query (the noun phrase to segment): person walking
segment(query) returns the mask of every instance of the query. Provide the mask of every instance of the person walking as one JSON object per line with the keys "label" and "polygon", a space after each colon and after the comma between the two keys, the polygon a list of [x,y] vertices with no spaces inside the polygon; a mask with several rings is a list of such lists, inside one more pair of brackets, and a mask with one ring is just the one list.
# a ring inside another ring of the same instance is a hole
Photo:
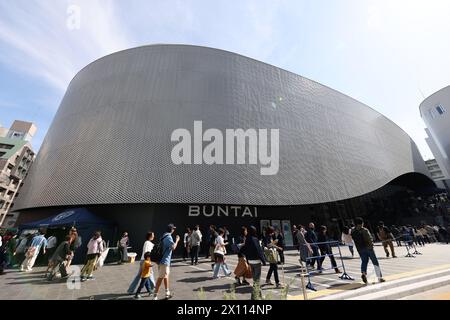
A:
{"label": "person walking", "polygon": [[[150,231],[146,234],[145,240],[146,239],[143,245],[143,247],[138,271],[134,279],[131,283],[127,291],[130,295],[134,293],[137,286],[138,286],[139,282],[142,277],[143,266],[145,259],[145,254],[147,253],[151,253],[154,247],[154,245],[152,241],[154,240],[154,232]],[[155,288],[155,282],[153,272],[151,272],[149,278],[150,276],[150,286],[152,290]]]}
{"label": "person walking", "polygon": [[230,237],[230,233],[225,225],[224,227],[223,225],[222,229],[224,230],[224,235],[223,237],[225,244],[226,242],[225,251],[227,251],[227,247],[229,244]]}
{"label": "person walking", "polygon": [[80,236],[79,236],[76,228],[72,227],[69,232],[70,240],[70,250],[71,254],[70,255],[66,261],[66,265],[67,271],[70,266],[73,260],[76,251],[82,244],[82,240]]}
{"label": "person walking", "polygon": [[141,281],[137,290],[134,297],[136,299],[140,299],[143,297],[139,294],[144,286],[145,286],[150,297],[153,293],[152,289],[150,277],[152,273],[152,266],[150,258],[151,253],[147,251],[144,255],[144,260],[141,268],[142,270],[140,275]]}
{"label": "person walking", "polygon": [[169,280],[170,268],[172,253],[176,248],[180,239],[179,234],[176,237],[175,243],[171,235],[175,232],[176,228],[173,224],[169,224],[164,234],[161,239],[162,251],[162,256],[161,260],[158,265],[158,279],[156,285],[155,291],[153,296],[153,300],[158,300],[158,293],[162,282],[164,282],[165,290],[166,290],[165,295],[166,299],[173,297],[169,289]]}
{"label": "person walking", "polygon": [[341,237],[341,240],[344,245],[348,247],[352,256],[352,259],[354,256],[354,245],[353,240],[351,234],[351,230],[348,226],[344,226]]}
{"label": "person walking", "polygon": [[196,225],[194,229],[190,238],[190,243],[191,265],[197,265],[198,263],[198,259],[200,247],[202,240],[202,233],[201,233],[199,225]]}
{"label": "person walking", "polygon": [[218,230],[218,234],[215,241],[215,247],[214,252],[215,262],[213,270],[213,279],[217,279],[220,269],[222,269],[224,273],[225,276],[229,277],[232,273],[228,268],[227,264],[225,262],[226,247],[227,243],[225,242],[223,237],[225,234],[225,230],[221,228]]}
{"label": "person walking", "polygon": [[319,256],[319,249],[317,245],[318,240],[317,235],[315,231],[315,227],[314,223],[311,222],[305,235],[305,240],[309,243],[311,248],[313,252],[313,257],[317,257],[316,258],[312,258],[309,262],[310,268],[314,268],[315,263],[317,260],[317,269],[321,271],[321,264]]}
{"label": "person walking", "polygon": [[14,254],[16,261],[19,266],[21,265],[25,258],[25,253],[27,250],[27,245],[28,241],[31,245],[31,241],[29,238],[30,235],[29,234],[25,236],[24,236],[18,241],[18,245],[16,246],[16,250]]}
{"label": "person walking", "polygon": [[186,230],[183,237],[183,245],[184,243],[183,252],[183,261],[186,261],[190,254],[190,240],[191,234],[192,232],[190,228],[186,228]]}
{"label": "person walking", "polygon": [[361,278],[366,285],[368,283],[367,274],[367,268],[369,260],[370,259],[375,269],[376,274],[378,278],[379,282],[385,282],[382,275],[378,260],[374,251],[373,239],[368,229],[364,227],[364,223],[362,218],[358,217],[355,220],[356,227],[351,234],[357,250],[360,256],[361,262]]}
{"label": "person walking", "polygon": [[414,237],[416,245],[423,246],[425,246],[425,241],[423,236],[421,232],[418,228],[414,227],[413,226]]}
{"label": "person walking", "polygon": [[277,250],[279,257],[279,264],[283,264],[284,266],[285,260],[284,252],[285,248],[285,241],[283,233],[281,232],[279,228],[276,228],[275,231],[276,244],[278,248]]}
{"label": "person walking", "polygon": [[[209,235],[210,233],[209,240],[209,255],[211,259],[211,262],[215,262],[214,254],[215,246],[215,240],[217,236],[216,227],[213,225],[211,225],[209,229]],[[214,266],[214,263],[212,263],[211,267],[213,270]]]}
{"label": "person walking", "polygon": [[62,278],[68,277],[68,275],[65,262],[71,253],[70,248],[70,242],[71,238],[68,234],[64,241],[55,249],[54,253],[50,258],[48,267],[46,273],[44,277],[46,277],[48,281],[52,281],[57,273],[57,268],[58,268]]}
{"label": "person walking", "polygon": [[17,242],[17,233],[15,232],[10,232],[10,237],[6,245],[6,251],[7,263],[6,267],[8,268],[12,268],[16,265],[15,250],[16,252]]}
{"label": "person walking", "polygon": [[389,228],[385,226],[383,221],[380,221],[378,225],[378,230],[377,234],[378,238],[382,241],[382,243],[387,259],[390,256],[388,248],[388,245],[391,251],[392,258],[397,258],[395,254],[393,243],[394,237]]}
{"label": "person walking", "polygon": [[56,236],[52,235],[50,236],[49,236],[47,240],[46,253],[48,261],[49,262],[57,248],[58,242]]}
{"label": "person walking", "polygon": [[129,237],[127,232],[124,232],[121,238],[117,243],[117,245],[119,253],[119,259],[118,263],[121,264],[127,262],[128,262],[128,251],[129,241]]}
{"label": "person walking", "polygon": [[292,228],[292,233],[293,243],[294,247],[297,247],[299,251],[301,249],[297,246],[299,245],[298,243],[297,234],[299,230],[296,225],[293,225]]}
{"label": "person walking", "polygon": [[402,241],[401,233],[399,229],[394,225],[392,225],[391,228],[392,233],[396,242],[398,247],[401,247],[402,245],[401,241]]}
{"label": "person walking", "polygon": [[269,264],[269,270],[266,279],[266,285],[273,285],[271,279],[272,273],[274,276],[276,288],[284,288],[280,282],[278,272],[278,252],[282,251],[282,248],[278,246],[278,242],[277,238],[275,234],[275,229],[270,226],[266,228],[266,233],[262,241],[264,249],[266,260]]}
{"label": "person walking", "polygon": [[[241,285],[250,285],[246,279],[247,268],[249,268],[249,266],[246,260],[244,255],[241,253],[240,249],[244,246],[248,233],[247,229],[244,225],[241,229],[241,233],[239,237],[237,247],[238,263],[235,269],[234,273],[235,275],[236,285],[240,286]],[[242,280],[241,282],[241,278],[242,276]]]}
{"label": "person walking", "polygon": [[38,256],[41,249],[42,247],[43,249],[43,254],[45,254],[45,248],[47,244],[47,240],[45,237],[45,231],[41,229],[38,235],[34,237],[32,241],[30,246],[26,252],[25,256],[26,256],[25,260],[22,263],[21,268],[20,266],[20,271],[24,271],[28,272],[32,271],[32,269]]}
{"label": "person walking", "polygon": [[[332,250],[331,245],[327,242],[331,242],[327,235],[327,227],[325,226],[321,226],[319,230],[318,239],[320,252],[322,257],[320,259],[320,265],[322,266],[325,259],[325,256],[328,256],[335,271],[335,273],[341,273],[338,267],[334,256]],[[322,273],[322,270],[319,270],[319,273]]]}
{"label": "person walking", "polygon": [[[299,224],[298,228],[298,232],[296,234],[298,245],[300,256],[300,260],[303,262],[308,263],[308,262],[307,258],[314,253],[310,245],[306,240],[305,238],[306,230],[304,226]],[[304,267],[302,263],[302,268]]]}
{"label": "person walking", "polygon": [[253,284],[253,288],[251,296],[251,300],[258,300],[262,299],[262,293],[260,283],[262,265],[266,266],[266,260],[258,238],[257,237],[257,230],[255,226],[250,226],[248,230],[248,235],[245,240],[245,244],[240,248],[240,253],[247,258],[247,262],[250,266],[252,272]]}
{"label": "person walking", "polygon": [[103,243],[101,235],[101,231],[96,231],[93,236],[90,240],[87,245],[88,250],[86,260],[86,262],[81,271],[80,276],[82,282],[89,280],[96,280],[93,276],[94,269],[98,258],[103,251]]}

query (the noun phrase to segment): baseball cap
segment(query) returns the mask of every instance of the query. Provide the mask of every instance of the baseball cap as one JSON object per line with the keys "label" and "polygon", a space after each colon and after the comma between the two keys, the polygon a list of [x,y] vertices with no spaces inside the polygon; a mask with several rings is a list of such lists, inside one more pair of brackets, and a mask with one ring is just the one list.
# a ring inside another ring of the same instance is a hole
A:
{"label": "baseball cap", "polygon": [[170,230],[176,229],[176,226],[175,225],[171,223],[171,225],[170,223],[167,227],[168,230]]}

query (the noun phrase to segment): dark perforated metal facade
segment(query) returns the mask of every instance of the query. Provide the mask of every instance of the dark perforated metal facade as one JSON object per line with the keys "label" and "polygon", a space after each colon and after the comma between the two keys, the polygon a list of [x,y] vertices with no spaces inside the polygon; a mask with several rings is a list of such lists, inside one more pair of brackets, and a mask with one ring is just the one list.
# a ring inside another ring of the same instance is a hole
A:
{"label": "dark perforated metal facade", "polygon": [[[378,189],[397,177],[410,172],[428,173],[416,146],[409,136],[391,121],[367,106],[334,90],[290,72],[234,53],[203,47],[176,45],[153,45],[122,51],[97,60],[78,73],[69,86],[15,207],[16,210],[37,207],[121,203],[220,203],[254,205],[296,205],[328,202],[356,197]],[[204,128],[235,129],[263,128],[280,130],[280,161],[278,175],[262,176],[258,165],[174,165],[171,160],[171,133],[178,128],[193,130],[194,120],[202,120]]]}

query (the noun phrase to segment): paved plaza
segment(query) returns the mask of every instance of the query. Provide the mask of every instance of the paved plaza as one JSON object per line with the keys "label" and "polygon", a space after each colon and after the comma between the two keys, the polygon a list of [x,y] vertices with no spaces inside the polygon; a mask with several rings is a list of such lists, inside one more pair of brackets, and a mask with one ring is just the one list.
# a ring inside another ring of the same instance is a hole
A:
{"label": "paved plaza", "polygon": [[[340,280],[333,270],[326,271],[322,274],[318,274],[311,277],[311,282],[316,291],[308,290],[308,299],[329,299],[335,297],[340,300],[340,293],[343,299],[349,294],[358,294],[359,290],[366,290],[366,294],[376,294],[380,291],[394,287],[396,282],[429,275],[429,279],[422,280],[432,280],[434,273],[450,271],[450,245],[440,244],[433,244],[417,248],[421,254],[414,257],[405,257],[407,253],[405,247],[395,247],[398,259],[386,258],[382,247],[378,245],[375,249],[378,256],[383,274],[387,282],[383,284],[371,284],[364,286],[360,278],[360,261],[357,255],[353,260],[347,247],[341,247],[345,269],[354,280]],[[108,264],[96,271],[94,280],[81,283],[57,279],[52,282],[47,281],[43,278],[45,267],[35,267],[31,273],[19,272],[15,270],[7,270],[7,273],[0,277],[0,300],[19,299],[97,300],[106,299],[133,299],[126,292],[129,284],[137,272],[138,263],[120,265]],[[233,289],[234,277],[224,277],[212,280],[211,263],[202,257],[200,265],[194,266],[177,259],[172,263],[171,282],[171,290],[174,295],[173,299],[192,300],[213,299],[217,300],[228,299],[249,300],[251,292],[251,286],[240,286]],[[298,256],[297,251],[287,251],[285,255],[286,262],[283,268],[279,266],[280,280],[289,286],[287,290],[279,290],[272,286],[263,286],[263,296],[268,299],[280,299],[299,300],[303,299],[299,269]],[[234,254],[226,257],[229,266],[232,271],[237,263],[237,258]],[[442,290],[438,292],[440,297],[448,297],[445,287],[450,285],[450,278],[447,282],[440,282]],[[369,282],[376,282],[374,269],[369,262]],[[261,279],[263,284],[269,268],[265,266],[263,270]],[[331,267],[328,257],[324,263],[324,268]],[[150,300],[145,294],[143,300]],[[334,253],[338,252],[337,248],[333,248]],[[413,285],[418,284],[421,280],[417,280]],[[164,290],[159,290],[162,296]]]}

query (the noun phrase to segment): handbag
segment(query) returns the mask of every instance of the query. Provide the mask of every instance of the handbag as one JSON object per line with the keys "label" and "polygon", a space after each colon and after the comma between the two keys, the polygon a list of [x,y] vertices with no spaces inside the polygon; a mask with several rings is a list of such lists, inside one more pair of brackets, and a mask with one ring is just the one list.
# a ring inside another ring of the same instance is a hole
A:
{"label": "handbag", "polygon": [[234,274],[237,276],[235,277],[240,277],[244,276],[247,271],[248,265],[245,259],[245,258],[241,257],[243,258],[239,258],[238,263],[234,271]]}
{"label": "handbag", "polygon": [[265,248],[264,250],[264,254],[267,261],[271,264],[277,264],[278,262],[278,253],[276,249],[272,248]]}
{"label": "handbag", "polygon": [[254,278],[253,277],[252,270],[250,265],[247,263],[246,262],[247,268],[245,274],[243,276],[248,279]]}

